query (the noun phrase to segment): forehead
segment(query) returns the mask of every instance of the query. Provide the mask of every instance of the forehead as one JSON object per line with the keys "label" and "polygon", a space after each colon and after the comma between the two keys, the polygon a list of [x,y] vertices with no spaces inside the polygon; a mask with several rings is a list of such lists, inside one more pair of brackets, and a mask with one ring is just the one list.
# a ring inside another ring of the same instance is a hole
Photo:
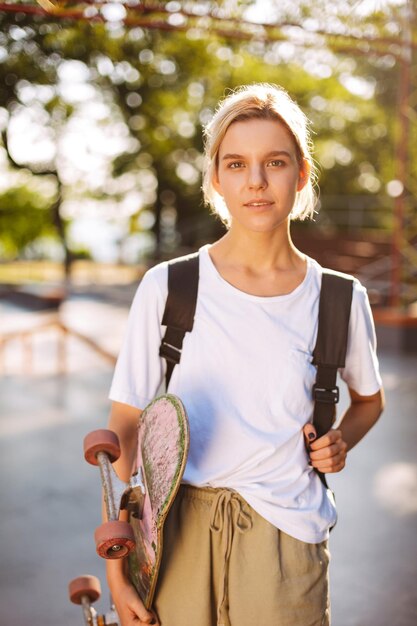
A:
{"label": "forehead", "polygon": [[228,128],[219,147],[219,152],[220,156],[227,152],[232,152],[240,154],[270,152],[276,150],[285,150],[292,154],[296,155],[296,146],[294,138],[286,126],[278,120],[254,119],[235,121]]}

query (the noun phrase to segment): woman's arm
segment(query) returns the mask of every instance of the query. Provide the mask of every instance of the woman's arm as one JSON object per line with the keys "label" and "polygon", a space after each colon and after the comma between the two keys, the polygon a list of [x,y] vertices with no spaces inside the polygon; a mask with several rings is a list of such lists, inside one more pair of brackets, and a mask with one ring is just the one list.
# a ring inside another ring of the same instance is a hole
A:
{"label": "woman's arm", "polygon": [[362,396],[358,394],[353,390],[349,389],[351,403],[344,415],[341,421],[339,428],[342,432],[342,437],[347,445],[347,451],[351,450],[364,436],[378,420],[384,408],[385,402],[384,394],[382,389],[370,396]]}
{"label": "woman's arm", "polygon": [[[154,614],[146,610],[135,589],[128,579],[126,571],[127,567],[127,559],[106,560],[107,580],[122,626],[139,626],[146,624],[158,624]],[[119,459],[114,464],[114,468],[120,479],[129,482],[137,451],[137,431],[139,421],[142,411],[138,409],[119,402],[112,402],[108,428],[114,431],[119,437],[121,452]],[[127,511],[121,511],[120,520],[127,520]],[[103,517],[106,521],[105,508],[103,504]]]}
{"label": "woman's arm", "polygon": [[307,424],[304,428],[304,433],[309,447],[311,466],[324,473],[332,473],[341,471],[345,467],[347,454],[365,435],[376,422],[383,411],[384,405],[384,395],[382,389],[372,396],[362,396],[349,388],[351,403],[344,415],[338,428],[330,430],[327,434],[316,440],[316,432],[312,424]]}

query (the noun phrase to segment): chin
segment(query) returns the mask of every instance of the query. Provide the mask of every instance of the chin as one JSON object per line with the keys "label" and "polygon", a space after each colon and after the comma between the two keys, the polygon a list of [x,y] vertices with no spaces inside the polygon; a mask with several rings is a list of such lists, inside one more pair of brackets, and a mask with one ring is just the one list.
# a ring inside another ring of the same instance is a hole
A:
{"label": "chin", "polygon": [[276,220],[264,219],[257,219],[241,221],[236,221],[236,224],[239,224],[240,228],[249,231],[260,233],[265,233],[274,232],[283,228],[287,228],[289,218],[287,216],[281,220],[277,219]]}

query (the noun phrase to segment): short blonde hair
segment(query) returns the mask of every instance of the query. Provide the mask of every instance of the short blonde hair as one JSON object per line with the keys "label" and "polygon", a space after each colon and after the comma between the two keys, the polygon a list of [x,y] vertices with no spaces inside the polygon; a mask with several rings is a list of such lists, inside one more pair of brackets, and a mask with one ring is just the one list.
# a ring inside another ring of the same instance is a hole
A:
{"label": "short blonde hair", "polygon": [[298,219],[302,220],[313,216],[317,200],[317,196],[314,188],[317,176],[317,172],[312,155],[312,145],[309,129],[309,121],[298,105],[293,101],[285,90],[273,84],[260,83],[242,86],[233,91],[220,102],[213,117],[204,129],[205,148],[203,176],[203,191],[205,202],[210,205],[213,211],[228,225],[230,221],[230,216],[223,199],[216,191],[213,186],[213,178],[217,171],[219,148],[228,128],[233,122],[255,119],[277,120],[287,128],[294,140],[298,162],[301,169],[305,169],[305,160],[309,165],[310,172],[308,181],[301,191],[297,193],[296,201],[290,215],[290,219]]}

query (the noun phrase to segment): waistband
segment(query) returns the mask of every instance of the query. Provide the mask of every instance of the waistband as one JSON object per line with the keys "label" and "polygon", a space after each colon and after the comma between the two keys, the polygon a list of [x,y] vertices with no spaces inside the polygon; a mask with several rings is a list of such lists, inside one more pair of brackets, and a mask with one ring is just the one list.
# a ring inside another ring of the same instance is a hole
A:
{"label": "waistband", "polygon": [[199,500],[210,503],[222,493],[228,493],[232,494],[243,502],[248,506],[250,506],[239,493],[235,490],[228,488],[219,487],[217,488],[205,486],[201,487],[188,484],[182,482],[178,492],[182,497]]}

